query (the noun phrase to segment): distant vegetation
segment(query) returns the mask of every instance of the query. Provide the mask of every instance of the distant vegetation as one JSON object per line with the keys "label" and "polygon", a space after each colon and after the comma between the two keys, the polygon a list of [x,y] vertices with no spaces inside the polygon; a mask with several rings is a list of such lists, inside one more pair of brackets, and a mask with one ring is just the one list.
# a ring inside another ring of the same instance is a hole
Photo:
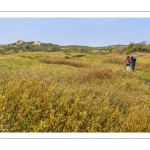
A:
{"label": "distant vegetation", "polygon": [[148,44],[145,41],[140,43],[133,43],[133,42],[128,45],[114,45],[99,47],[94,47],[78,45],[74,45],[62,46],[56,44],[48,43],[41,43],[40,45],[36,44],[35,43],[34,41],[28,42],[26,42],[19,40],[17,42],[9,44],[1,45],[0,46],[0,52],[1,54],[16,53],[20,50],[27,52],[37,52],[41,51],[46,52],[62,52],[60,51],[67,52],[79,52],[83,53],[87,52],[92,53],[90,52],[97,54],[95,53],[99,53],[103,54],[115,52],[120,53],[124,53],[129,54],[133,52],[150,52],[150,44]]}

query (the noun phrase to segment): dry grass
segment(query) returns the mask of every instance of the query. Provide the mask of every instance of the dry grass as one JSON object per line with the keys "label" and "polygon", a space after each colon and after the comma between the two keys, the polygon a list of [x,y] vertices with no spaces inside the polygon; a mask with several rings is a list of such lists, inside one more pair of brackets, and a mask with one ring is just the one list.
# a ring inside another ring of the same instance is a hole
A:
{"label": "dry grass", "polygon": [[71,57],[83,57],[87,55],[85,54],[79,53],[80,54],[75,54]]}
{"label": "dry grass", "polygon": [[[142,78],[138,74],[131,72],[127,72],[124,68],[124,62],[122,65],[118,63],[111,64],[106,62],[107,58],[105,57],[100,59],[101,61],[91,63],[81,61],[79,66],[79,62],[75,60],[66,60],[62,58],[58,59],[54,58],[54,59],[47,57],[45,60],[45,53],[43,58],[40,58],[41,62],[39,64],[43,63],[43,66],[39,67],[34,66],[29,68],[7,69],[1,71],[0,78],[0,125],[9,126],[9,130],[1,129],[1,132],[150,132],[150,89],[149,85],[145,84]],[[67,65],[75,67],[75,69],[66,71],[58,70],[50,67],[46,69],[44,66],[50,63],[59,65],[60,64]],[[124,56],[120,55],[121,58],[118,57],[119,61]]]}
{"label": "dry grass", "polygon": [[49,64],[54,64],[67,65],[79,68],[81,67],[85,67],[89,65],[87,64],[80,62],[72,60],[60,59],[52,59],[48,58],[50,59],[46,58],[42,59],[44,58],[40,59],[41,62]]}

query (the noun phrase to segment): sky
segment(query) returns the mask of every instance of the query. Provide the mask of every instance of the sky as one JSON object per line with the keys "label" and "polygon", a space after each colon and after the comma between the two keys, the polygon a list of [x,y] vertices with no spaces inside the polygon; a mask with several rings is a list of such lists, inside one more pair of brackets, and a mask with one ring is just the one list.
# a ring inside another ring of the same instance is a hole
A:
{"label": "sky", "polygon": [[92,18],[87,18],[89,17],[81,18],[71,18],[67,17],[55,18],[4,18],[0,17],[0,44],[8,44],[13,43],[20,39],[26,42],[38,40],[43,43],[48,43],[57,44],[62,46],[73,45],[79,45],[90,46],[94,47],[105,46],[121,44],[130,44],[131,42],[138,43],[143,41],[150,42],[150,18]]}

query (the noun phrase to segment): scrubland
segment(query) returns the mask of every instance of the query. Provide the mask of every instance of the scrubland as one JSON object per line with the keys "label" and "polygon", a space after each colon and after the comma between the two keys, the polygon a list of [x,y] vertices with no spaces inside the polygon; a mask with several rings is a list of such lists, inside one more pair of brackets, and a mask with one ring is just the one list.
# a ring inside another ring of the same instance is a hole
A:
{"label": "scrubland", "polygon": [[7,55],[0,55],[0,131],[3,132],[150,132],[150,86],[148,83],[150,80],[150,54],[146,53],[136,53],[137,57],[136,72],[126,72],[125,60],[126,56],[125,54],[112,53],[103,55],[101,54],[77,53],[53,52],[24,52],[21,54],[16,53]]}

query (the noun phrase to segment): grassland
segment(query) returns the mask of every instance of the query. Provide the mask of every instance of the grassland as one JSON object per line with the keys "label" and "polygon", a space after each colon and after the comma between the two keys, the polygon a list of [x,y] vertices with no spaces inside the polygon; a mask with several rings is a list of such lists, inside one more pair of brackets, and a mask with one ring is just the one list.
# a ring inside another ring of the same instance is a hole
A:
{"label": "grassland", "polygon": [[124,61],[127,55],[123,54],[113,53],[103,55],[101,54],[97,54],[65,52],[24,52],[21,54],[15,53],[7,55],[0,55],[0,131],[3,132],[150,132],[150,87],[147,83],[150,79],[150,54],[146,53],[136,53],[137,57],[136,72],[127,72]]}

